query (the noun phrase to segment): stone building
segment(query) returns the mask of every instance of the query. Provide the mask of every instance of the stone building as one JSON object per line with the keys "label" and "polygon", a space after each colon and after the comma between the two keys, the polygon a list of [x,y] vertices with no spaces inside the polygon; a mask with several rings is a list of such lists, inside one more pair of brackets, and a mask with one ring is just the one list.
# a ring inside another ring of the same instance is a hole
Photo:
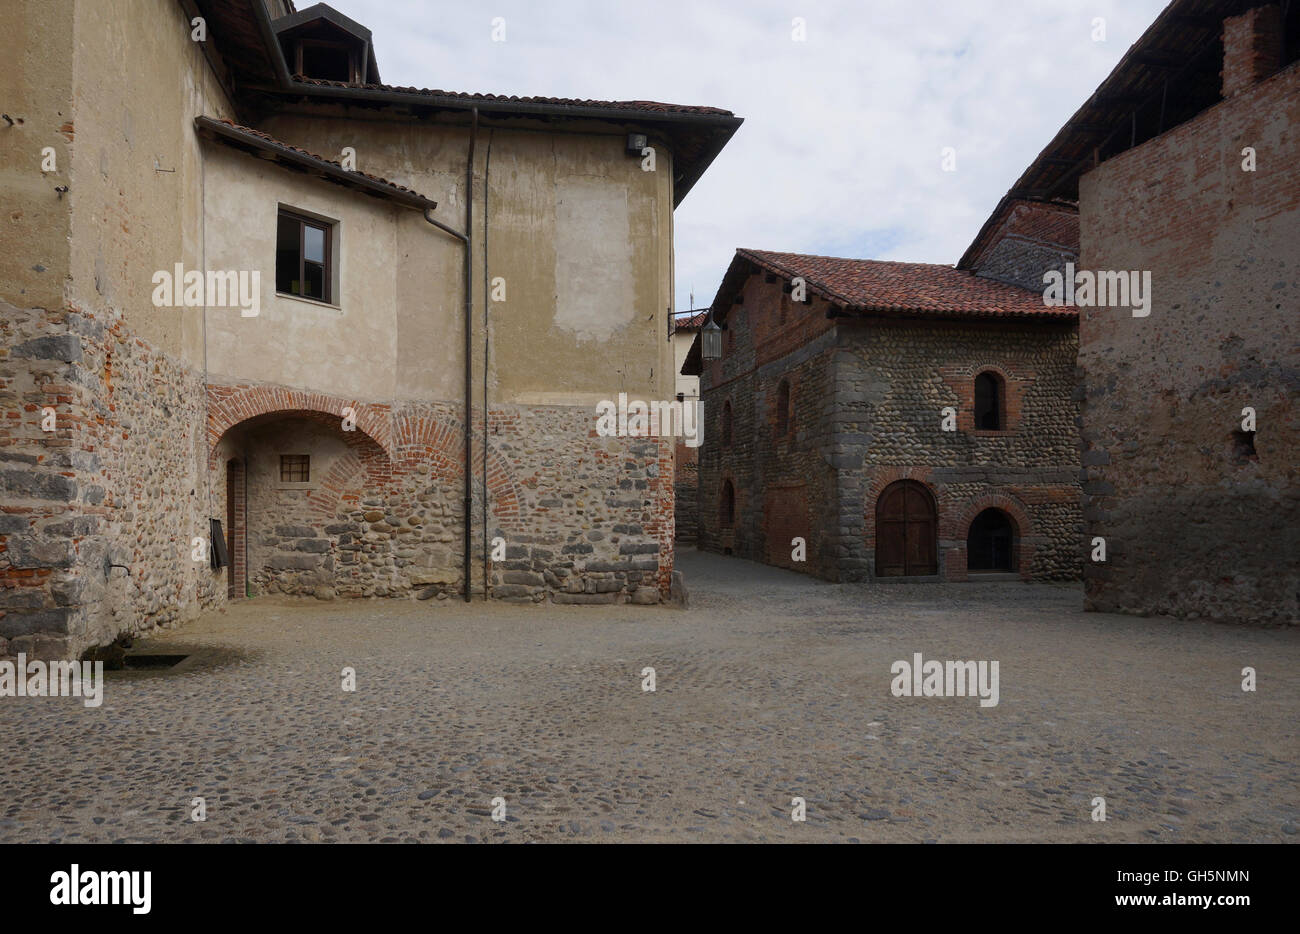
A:
{"label": "stone building", "polygon": [[598,435],[595,406],[623,391],[643,399],[672,399],[673,212],[741,122],[719,108],[448,92],[382,85],[373,37],[366,28],[322,3],[298,12],[288,0],[8,1],[0,7],[0,25],[15,51],[0,74],[0,188],[7,193],[0,247],[0,651],[64,655],[249,594],[493,598],[574,603],[657,602],[669,594],[674,543],[672,440]]}
{"label": "stone building", "polygon": [[711,307],[724,332],[721,359],[704,364],[697,340],[685,368],[701,375],[706,427],[699,468],[699,546],[841,581],[903,576],[959,581],[976,574],[1023,579],[1078,578],[1081,564],[1075,386],[1076,320],[1074,309],[1045,307],[1040,293],[946,266],[836,258],[738,249]]}
{"label": "stone building", "polygon": [[[698,444],[689,444],[679,438],[676,444],[675,501],[676,541],[694,544],[697,537]],[[698,403],[700,398],[699,377],[681,372],[697,334],[707,318],[707,309],[693,309],[676,316],[673,340],[674,348],[674,371],[676,375],[676,398],[684,403]]]}
{"label": "stone building", "polygon": [[[1090,553],[1085,572],[1088,609],[1258,623],[1296,623],[1300,618],[1300,414],[1300,72],[1300,5],[1227,0],[1177,0],[1171,3],[1008,192],[986,231],[1014,204],[1078,202],[1081,271],[1150,273],[1149,307],[1135,310],[1131,302],[1079,308],[1084,538]],[[973,247],[960,265],[970,269],[982,251]]]}

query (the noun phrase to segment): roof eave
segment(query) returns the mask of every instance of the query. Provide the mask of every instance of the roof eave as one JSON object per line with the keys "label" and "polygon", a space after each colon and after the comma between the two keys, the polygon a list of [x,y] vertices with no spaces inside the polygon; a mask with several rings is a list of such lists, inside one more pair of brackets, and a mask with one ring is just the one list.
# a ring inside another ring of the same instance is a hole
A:
{"label": "roof eave", "polygon": [[412,90],[324,86],[295,81],[290,72],[272,20],[263,2],[256,0],[253,7],[266,52],[273,64],[279,93],[338,99],[407,105],[420,104],[434,108],[468,111],[477,108],[480,113],[529,114],[612,120],[643,125],[712,129],[702,153],[685,171],[674,177],[674,207],[679,205],[744,121],[733,114],[715,114],[631,111],[622,108],[528,102],[479,100],[419,93]]}
{"label": "roof eave", "polygon": [[423,212],[436,209],[438,203],[412,191],[404,191],[361,174],[343,168],[329,161],[244,132],[238,128],[206,116],[199,116],[194,119],[196,131],[201,137],[224,143],[245,151],[254,151],[282,164],[309,171],[341,185],[375,197],[380,197]]}

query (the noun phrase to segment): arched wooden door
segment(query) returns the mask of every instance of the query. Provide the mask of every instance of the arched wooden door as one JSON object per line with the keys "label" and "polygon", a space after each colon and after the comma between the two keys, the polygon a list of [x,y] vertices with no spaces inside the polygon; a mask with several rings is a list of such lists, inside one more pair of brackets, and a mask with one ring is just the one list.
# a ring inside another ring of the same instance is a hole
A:
{"label": "arched wooden door", "polygon": [[875,565],[877,576],[937,575],[937,517],[934,499],[924,485],[915,481],[901,480],[886,487],[877,500]]}

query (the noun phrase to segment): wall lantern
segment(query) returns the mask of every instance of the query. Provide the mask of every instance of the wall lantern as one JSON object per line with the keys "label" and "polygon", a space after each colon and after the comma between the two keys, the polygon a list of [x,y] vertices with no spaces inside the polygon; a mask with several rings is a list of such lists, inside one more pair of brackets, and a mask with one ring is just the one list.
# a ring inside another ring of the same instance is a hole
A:
{"label": "wall lantern", "polygon": [[701,355],[704,360],[715,360],[720,359],[722,352],[721,341],[722,329],[714,322],[712,310],[710,310],[708,318],[701,330]]}
{"label": "wall lantern", "polygon": [[642,156],[649,140],[645,134],[632,133],[627,136],[626,147],[627,154],[631,155]]}

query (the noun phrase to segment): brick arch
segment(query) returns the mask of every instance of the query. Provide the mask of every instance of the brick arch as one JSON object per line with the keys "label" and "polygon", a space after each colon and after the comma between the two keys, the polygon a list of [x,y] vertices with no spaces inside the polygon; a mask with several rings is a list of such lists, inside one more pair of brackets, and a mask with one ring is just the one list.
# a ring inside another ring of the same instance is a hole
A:
{"label": "brick arch", "polygon": [[1020,427],[1024,397],[1037,378],[1025,365],[1018,365],[1013,369],[1002,362],[981,359],[968,363],[946,364],[940,368],[940,377],[945,386],[957,397],[957,425],[959,432],[974,433],[974,382],[977,375],[983,372],[990,372],[996,375],[1000,382],[1003,425],[998,434],[1014,432]]}
{"label": "brick arch", "polygon": [[980,513],[989,508],[995,508],[1007,514],[1015,524],[1018,538],[1026,538],[1034,534],[1028,510],[1019,500],[1007,493],[1001,492],[991,492],[982,494],[965,502],[960,509],[950,512],[950,521],[946,524],[941,517],[940,530],[945,537],[964,542],[971,524]]}
{"label": "brick arch", "polygon": [[[402,415],[398,421],[395,445],[395,462],[398,472],[408,472],[430,467],[433,476],[443,480],[463,482],[464,448],[463,423],[452,416],[434,412],[420,412]],[[516,480],[507,463],[497,452],[489,450],[487,460],[487,483],[493,515],[502,522],[519,518],[521,498]],[[471,476],[475,481],[483,475],[483,445],[476,443],[471,454]],[[504,425],[516,416],[493,413],[488,427]]]}
{"label": "brick arch", "polygon": [[[314,421],[335,428],[365,470],[370,481],[383,485],[396,477],[429,468],[433,478],[463,483],[463,427],[459,419],[443,412],[407,409],[395,415],[390,405],[361,402],[329,394],[262,384],[209,385],[207,431],[210,462],[222,437],[232,428],[262,417],[296,417]],[[495,452],[488,453],[487,480],[495,517],[502,520],[518,519],[521,499],[516,481],[505,460]],[[476,444],[471,463],[472,478],[482,477],[483,458],[481,445]],[[355,431],[342,432],[343,409],[351,407],[356,421]],[[492,414],[489,427],[510,420],[513,416]]]}
{"label": "brick arch", "polygon": [[1031,579],[1030,568],[1034,556],[1036,536],[1029,511],[1021,501],[1009,493],[1000,490],[984,493],[966,501],[961,508],[950,512],[951,519],[946,524],[941,516],[940,527],[941,538],[950,540],[952,545],[947,555],[947,579],[952,580],[967,580],[967,541],[971,524],[980,513],[989,508],[997,509],[1007,515],[1015,526],[1014,550],[1017,572],[1023,580]]}
{"label": "brick arch", "polygon": [[871,482],[864,491],[862,504],[863,508],[864,545],[869,555],[875,555],[877,541],[876,528],[876,511],[879,498],[886,488],[900,480],[913,480],[924,486],[934,500],[936,511],[937,531],[941,541],[943,537],[944,517],[947,512],[945,499],[931,482],[932,468],[928,466],[897,466],[879,468],[873,475]]}
{"label": "brick arch", "polygon": [[[724,476],[718,486],[716,498],[716,505],[719,529],[723,531],[733,531],[737,523],[740,510],[739,494],[734,480],[729,476]],[[725,510],[727,490],[730,490],[730,510]],[[724,511],[730,511],[727,523],[723,521]]]}
{"label": "brick arch", "polygon": [[[747,505],[742,487],[731,470],[723,469],[718,477],[716,487],[707,493],[702,487],[700,491],[700,501],[697,505],[703,515],[705,508],[711,510],[711,521],[715,528],[719,547],[735,547],[737,540],[738,530],[743,527],[744,510]],[[724,490],[729,482],[733,492],[732,525],[722,526],[722,505]],[[708,499],[707,507],[704,501],[706,494]]]}
{"label": "brick arch", "polygon": [[337,458],[317,485],[307,496],[309,516],[318,525],[322,526],[334,521],[341,505],[352,507],[359,506],[360,497],[358,491],[363,484],[363,476],[366,469],[360,458],[350,450],[344,456]]}
{"label": "brick arch", "polygon": [[871,482],[864,491],[863,502],[864,515],[874,516],[876,501],[886,488],[898,480],[914,480],[925,486],[934,499],[940,514],[939,518],[942,528],[942,519],[946,504],[943,498],[935,488],[932,479],[933,468],[929,466],[896,466],[878,468],[873,474]]}
{"label": "brick arch", "polygon": [[[387,405],[363,403],[323,393],[262,384],[217,385],[209,384],[207,388],[208,401],[207,434],[209,457],[213,456],[220,440],[229,430],[250,420],[265,416],[297,417],[319,422],[337,429],[350,447],[361,447],[363,438],[378,447],[385,457],[391,457],[391,408]],[[344,408],[354,409],[356,431],[341,432]]]}

